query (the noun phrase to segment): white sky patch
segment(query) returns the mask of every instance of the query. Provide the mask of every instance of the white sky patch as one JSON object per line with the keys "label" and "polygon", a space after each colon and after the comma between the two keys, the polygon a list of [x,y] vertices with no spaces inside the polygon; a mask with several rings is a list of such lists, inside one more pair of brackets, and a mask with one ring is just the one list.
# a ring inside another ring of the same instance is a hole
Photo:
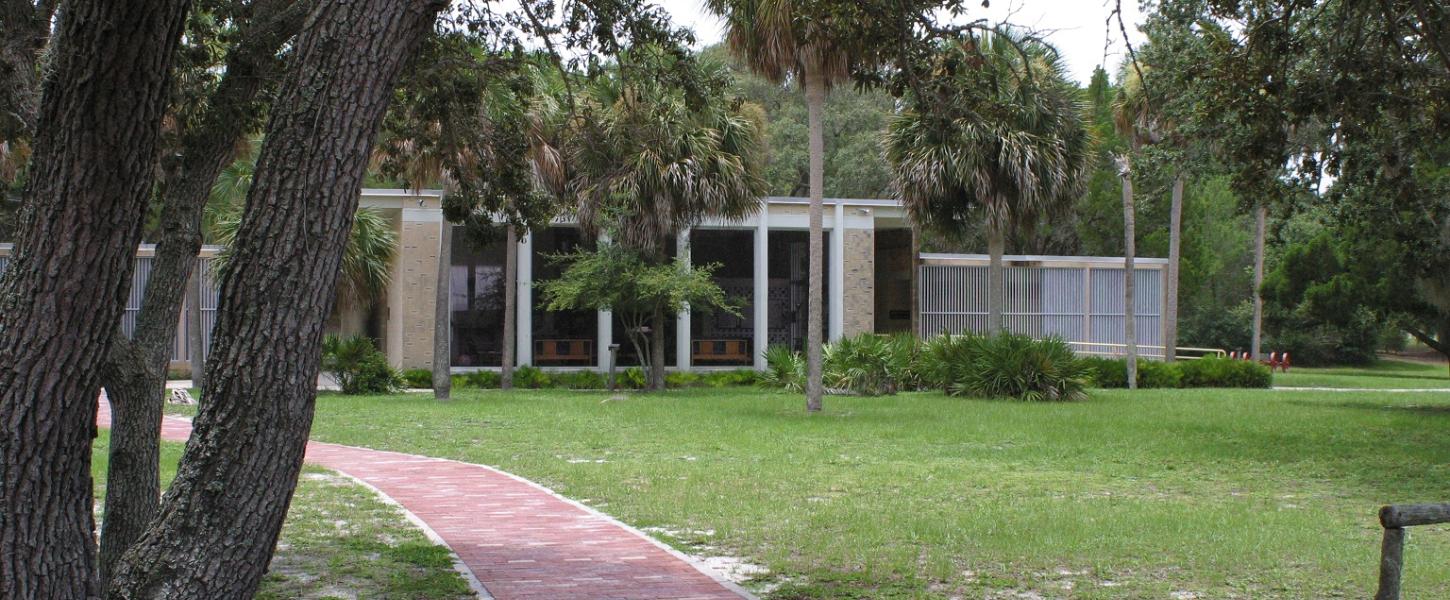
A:
{"label": "white sky patch", "polygon": [[[1106,21],[1119,0],[994,0],[989,8],[982,9],[975,0],[968,3],[975,9],[967,15],[969,19],[985,18],[992,22],[1008,22],[1041,32],[1048,41],[1059,48],[1070,68],[1072,76],[1085,86],[1096,66],[1105,65],[1110,74],[1114,74],[1126,55],[1126,51],[1116,17],[1110,26]],[[676,24],[693,29],[700,47],[719,42],[723,36],[723,23],[705,9],[703,0],[657,0],[659,4],[669,12]],[[1135,49],[1145,38],[1137,28],[1143,19],[1138,0],[1122,0],[1123,20]]]}

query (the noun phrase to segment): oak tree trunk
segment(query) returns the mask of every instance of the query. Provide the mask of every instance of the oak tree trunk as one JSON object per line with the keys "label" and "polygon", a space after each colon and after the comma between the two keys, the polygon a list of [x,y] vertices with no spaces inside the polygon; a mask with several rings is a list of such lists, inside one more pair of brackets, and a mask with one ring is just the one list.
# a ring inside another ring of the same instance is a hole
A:
{"label": "oak tree trunk", "polygon": [[90,598],[98,596],[90,459],[102,362],[118,334],[143,220],[153,184],[157,140],[169,90],[170,69],[188,4],[185,0],[73,0],[61,11],[35,123],[33,149],[15,253],[0,287],[0,423],[0,598]]}
{"label": "oak tree trunk", "polygon": [[1179,289],[1181,254],[1182,218],[1184,186],[1184,177],[1180,174],[1175,177],[1172,189],[1172,194],[1170,210],[1170,231],[1166,289],[1166,305],[1164,309],[1164,360],[1170,362],[1175,361],[1178,345],[1179,297]]}
{"label": "oak tree trunk", "polygon": [[824,306],[822,301],[823,289],[823,255],[824,138],[823,117],[827,92],[825,79],[820,66],[813,61],[807,61],[804,83],[808,112],[809,162],[809,251],[806,355],[807,359],[806,408],[808,412],[819,412],[822,408],[824,390],[822,378]]}
{"label": "oak tree trunk", "polygon": [[1265,246],[1267,211],[1267,206],[1261,203],[1256,210],[1253,288],[1253,308],[1252,339],[1250,352],[1252,360],[1257,361],[1261,360],[1262,336],[1263,306],[1262,290],[1265,271]]}
{"label": "oak tree trunk", "polygon": [[236,141],[257,125],[263,108],[257,98],[280,66],[276,56],[283,43],[294,34],[305,12],[296,0],[259,0],[251,8],[256,16],[243,22],[238,33],[240,40],[226,58],[226,72],[198,125],[182,134],[179,157],[169,165],[162,185],[160,234],[133,336],[114,345],[104,366],[102,382],[108,392],[112,413],[105,518],[102,524],[99,560],[102,586],[106,585],[113,565],[155,516],[160,494],[158,475],[159,436],[167,373],[182,309],[189,290],[195,289],[199,307],[200,281],[194,281],[200,247],[202,214],[218,174],[232,161]]}
{"label": "oak tree trunk", "polygon": [[1124,337],[1126,345],[1127,381],[1129,389],[1137,389],[1138,351],[1136,335],[1135,284],[1135,264],[1136,242],[1134,196],[1130,170],[1124,170],[1122,174],[1125,248],[1124,257]]}
{"label": "oak tree trunk", "polygon": [[990,224],[987,228],[989,258],[988,281],[988,311],[987,334],[995,335],[1003,330],[1003,303],[1006,299],[1005,288],[1005,268],[1003,262],[1003,257],[1005,253],[1005,236],[1001,225]]}
{"label": "oak tree trunk", "polygon": [[322,3],[310,14],[295,44],[275,105],[222,289],[207,374],[208,389],[176,478],[163,500],[160,516],[117,564],[108,596],[112,598],[244,598],[253,595],[268,564],[295,486],[312,420],[324,324],[334,303],[338,274],[370,152],[400,68],[443,4],[410,0],[367,0],[351,3]]}
{"label": "oak tree trunk", "polygon": [[435,316],[432,373],[432,382],[436,400],[449,400],[451,395],[451,272],[452,224],[444,220],[440,224],[438,267],[435,295]]}
{"label": "oak tree trunk", "polygon": [[516,353],[517,335],[517,305],[519,244],[517,230],[513,225],[507,225],[505,251],[505,280],[504,315],[500,388],[506,390],[513,388],[513,373]]}

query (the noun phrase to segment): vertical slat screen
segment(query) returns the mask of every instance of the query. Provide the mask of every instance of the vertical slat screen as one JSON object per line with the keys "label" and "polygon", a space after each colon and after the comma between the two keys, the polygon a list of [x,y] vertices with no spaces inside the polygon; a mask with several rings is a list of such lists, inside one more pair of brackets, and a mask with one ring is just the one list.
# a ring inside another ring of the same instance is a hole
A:
{"label": "vertical slat screen", "polygon": [[[1086,267],[1062,267],[1039,263],[1031,266],[1008,266],[1005,270],[1005,297],[1001,298],[1005,328],[1015,333],[1041,338],[1053,336],[1078,344],[1124,344],[1124,269],[1104,265],[1091,268],[1091,278]],[[971,265],[923,265],[920,274],[920,292],[921,336],[928,337],[945,333],[986,332],[988,308],[988,267]],[[1157,269],[1137,269],[1135,273],[1136,338],[1139,345],[1161,346],[1162,272]],[[1141,355],[1161,358],[1161,350],[1144,348]],[[1088,348],[1096,353],[1122,352],[1121,348]]]}

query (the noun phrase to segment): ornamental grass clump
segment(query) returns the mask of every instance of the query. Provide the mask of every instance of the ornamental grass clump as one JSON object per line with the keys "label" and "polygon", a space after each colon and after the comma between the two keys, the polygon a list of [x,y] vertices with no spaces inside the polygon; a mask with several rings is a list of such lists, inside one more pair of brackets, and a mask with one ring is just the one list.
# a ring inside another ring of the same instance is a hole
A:
{"label": "ornamental grass clump", "polygon": [[978,338],[975,343],[964,344],[963,357],[970,361],[964,364],[953,364],[951,369],[952,379],[946,390],[949,395],[991,398],[1010,398],[1027,401],[1076,401],[1086,399],[1086,389],[1091,380],[1089,368],[1080,361],[1063,341],[1057,338],[1037,340],[1030,337],[1003,332],[995,336]]}

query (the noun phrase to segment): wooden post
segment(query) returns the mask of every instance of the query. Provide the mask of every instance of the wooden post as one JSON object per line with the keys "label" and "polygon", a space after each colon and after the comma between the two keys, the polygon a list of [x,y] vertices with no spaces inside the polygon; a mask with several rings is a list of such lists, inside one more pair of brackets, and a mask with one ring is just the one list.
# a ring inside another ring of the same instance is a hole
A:
{"label": "wooden post", "polygon": [[1403,564],[1403,551],[1406,532],[1403,528],[1393,527],[1385,529],[1382,545],[1382,554],[1380,563],[1379,584],[1374,600],[1399,600],[1400,596],[1401,579]]}

